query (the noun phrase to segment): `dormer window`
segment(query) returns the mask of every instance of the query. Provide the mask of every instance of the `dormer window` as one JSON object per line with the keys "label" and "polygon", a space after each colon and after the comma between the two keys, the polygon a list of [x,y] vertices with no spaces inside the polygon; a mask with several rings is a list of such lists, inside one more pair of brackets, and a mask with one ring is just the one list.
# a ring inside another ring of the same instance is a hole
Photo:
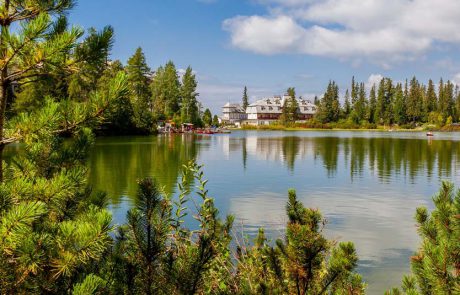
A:
{"label": "dormer window", "polygon": [[269,109],[271,111],[274,109],[270,106]]}

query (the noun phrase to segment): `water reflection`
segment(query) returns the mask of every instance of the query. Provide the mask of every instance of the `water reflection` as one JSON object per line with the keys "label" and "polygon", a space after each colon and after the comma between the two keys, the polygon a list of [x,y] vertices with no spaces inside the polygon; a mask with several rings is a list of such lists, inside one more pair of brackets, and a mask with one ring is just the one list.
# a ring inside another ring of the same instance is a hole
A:
{"label": "water reflection", "polygon": [[290,170],[294,170],[296,161],[301,161],[309,155],[314,155],[323,165],[327,172],[329,177],[334,177],[337,171],[338,162],[340,157],[344,157],[352,178],[362,176],[366,169],[369,169],[377,174],[378,178],[385,182],[389,182],[392,175],[406,175],[413,181],[420,172],[426,172],[429,178],[433,177],[433,173],[439,177],[450,177],[452,172],[452,163],[457,162],[460,156],[459,141],[389,138],[367,138],[309,137],[286,136],[282,137],[264,137],[228,138],[227,143],[223,148],[228,157],[229,152],[241,149],[243,154],[243,166],[246,166],[248,154],[262,160],[280,161]]}
{"label": "water reflection", "polygon": [[148,176],[155,177],[160,184],[168,194],[175,192],[177,181],[183,165],[192,159],[197,157],[199,149],[196,142],[192,136],[182,136],[135,137],[104,138],[98,140],[89,160],[90,166],[90,181],[95,189],[107,192],[111,198],[114,204],[119,204],[121,196],[125,195],[129,197],[135,197],[137,189],[137,180]]}
{"label": "water reflection", "polygon": [[369,294],[382,294],[382,290],[398,284],[403,274],[409,271],[408,260],[418,242],[413,216],[416,207],[422,205],[431,206],[431,195],[436,192],[442,179],[460,181],[460,134],[447,134],[428,141],[424,134],[408,133],[396,134],[353,132],[234,132],[230,135],[202,136],[169,136],[98,139],[90,160],[91,182],[97,189],[107,191],[113,200],[112,208],[118,223],[122,223],[126,211],[132,204],[131,199],[135,197],[137,179],[146,176],[154,176],[170,194],[175,192],[182,165],[192,158],[205,165],[205,175],[209,179],[208,188],[222,214],[234,214],[238,224],[242,225],[246,233],[253,234],[262,226],[274,237],[283,231],[286,218],[284,212],[287,188],[296,188],[301,199],[307,206],[319,208],[329,222],[326,233],[330,238],[354,241],[361,259],[360,269],[369,284]]}

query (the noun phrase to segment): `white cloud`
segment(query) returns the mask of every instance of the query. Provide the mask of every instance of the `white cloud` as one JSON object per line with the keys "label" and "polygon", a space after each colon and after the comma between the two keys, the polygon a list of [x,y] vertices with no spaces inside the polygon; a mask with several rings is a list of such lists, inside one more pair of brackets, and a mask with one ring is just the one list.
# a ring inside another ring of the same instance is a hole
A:
{"label": "white cloud", "polygon": [[295,51],[294,47],[303,42],[304,33],[304,29],[295,22],[292,18],[285,16],[281,16],[274,18],[255,16],[247,17],[240,16],[224,21],[224,28],[232,32],[232,44],[237,47],[263,54],[271,54]]}
{"label": "white cloud", "polygon": [[366,89],[369,91],[375,84],[377,88],[379,84],[382,79],[384,78],[383,75],[379,74],[371,74],[369,77],[367,82],[366,83]]}
{"label": "white cloud", "polygon": [[452,82],[457,85],[460,85],[460,73],[457,73],[457,75],[456,73],[452,79]]}
{"label": "white cloud", "polygon": [[368,58],[385,67],[397,61],[414,59],[432,49],[438,43],[460,45],[460,19],[458,15],[460,8],[460,0],[349,0],[258,0],[257,2],[267,6],[268,15],[237,16],[224,21],[223,28],[230,32],[232,45],[241,49],[263,54],[295,53],[333,57],[352,60]]}

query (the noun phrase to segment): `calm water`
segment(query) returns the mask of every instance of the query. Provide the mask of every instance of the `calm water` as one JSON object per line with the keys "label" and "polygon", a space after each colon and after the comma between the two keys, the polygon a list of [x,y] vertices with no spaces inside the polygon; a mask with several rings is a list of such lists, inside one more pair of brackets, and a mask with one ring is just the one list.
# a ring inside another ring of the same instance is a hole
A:
{"label": "calm water", "polygon": [[418,241],[413,215],[416,207],[423,205],[432,208],[431,195],[437,191],[441,181],[445,179],[460,184],[460,133],[438,134],[432,139],[427,139],[424,133],[356,132],[283,132],[237,131],[227,135],[199,136],[186,135],[147,137],[127,137],[98,139],[90,160],[91,182],[96,189],[108,192],[112,201],[111,207],[116,223],[123,223],[126,211],[130,208],[136,193],[136,180],[142,177],[153,176],[162,184],[167,192],[174,193],[182,164],[196,157],[198,163],[205,165],[204,171],[209,182],[208,188],[222,214],[234,214],[236,218],[235,228],[244,228],[245,233],[254,234],[259,227],[264,227],[273,234],[281,233],[286,220],[284,211],[288,188],[296,188],[300,199],[308,206],[320,209],[328,221],[326,232],[327,236],[339,240],[350,240],[355,243],[360,259],[360,271],[369,285],[368,294],[381,294],[390,287],[399,284],[403,274],[409,272],[409,257],[416,248]]}

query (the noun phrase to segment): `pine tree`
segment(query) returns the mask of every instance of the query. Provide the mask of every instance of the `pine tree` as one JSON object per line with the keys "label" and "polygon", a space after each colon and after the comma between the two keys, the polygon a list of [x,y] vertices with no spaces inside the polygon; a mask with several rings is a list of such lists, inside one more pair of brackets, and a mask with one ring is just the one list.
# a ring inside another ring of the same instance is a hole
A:
{"label": "pine tree", "polygon": [[212,116],[211,111],[207,108],[204,112],[202,118],[202,120],[206,127],[207,126],[211,126],[212,124]]}
{"label": "pine tree", "polygon": [[179,77],[175,66],[173,62],[169,61],[164,67],[162,66],[157,69],[153,78],[151,85],[152,97],[154,108],[154,112],[156,120],[168,119],[172,119],[177,116],[180,110],[180,90],[181,86],[179,81]]}
{"label": "pine tree", "polygon": [[446,90],[445,85],[442,78],[441,78],[439,83],[438,94],[438,106],[437,108],[439,113],[442,118],[442,122],[439,123],[443,124],[447,119],[448,115],[448,111],[449,105],[447,96],[448,96],[445,92]]}
{"label": "pine tree", "polygon": [[237,286],[235,290],[242,294],[364,294],[364,287],[361,277],[353,271],[357,264],[357,257],[353,243],[342,242],[335,246],[322,235],[322,229],[324,222],[319,211],[306,208],[298,201],[295,190],[289,190],[286,210],[288,221],[284,239],[277,239],[275,247],[271,246],[264,234],[264,230],[259,230],[259,234],[254,241],[254,246],[243,249],[239,249],[236,276]]}
{"label": "pine tree", "polygon": [[[5,136],[6,114],[7,103],[11,100],[10,87],[15,83],[20,83],[33,80],[49,73],[51,69],[66,68],[70,62],[66,65],[66,57],[83,33],[80,29],[74,28],[68,29],[58,25],[60,17],[53,21],[53,16],[62,15],[73,6],[73,1],[66,0],[54,1],[22,1],[4,1],[0,3],[2,13],[0,17],[0,58],[1,62],[0,71],[0,162],[2,164],[2,157],[6,139]],[[2,179],[3,168],[0,164],[0,179]]]}
{"label": "pine tree", "polygon": [[366,117],[367,100],[366,96],[365,87],[364,83],[360,83],[359,86],[356,86],[357,90],[355,90],[357,94],[354,95],[358,95],[357,96],[354,102],[353,107],[352,116],[353,120],[356,124],[360,124],[362,120],[364,120]]}
{"label": "pine tree", "polygon": [[218,127],[219,125],[219,119],[217,115],[215,115],[213,116],[212,125]]}
{"label": "pine tree", "polygon": [[68,78],[68,96],[72,99],[82,101],[86,100],[89,94],[96,89],[99,80],[108,66],[108,60],[110,52],[113,46],[114,34],[113,27],[108,26],[99,32],[98,32],[93,28],[89,28],[88,35],[82,43],[77,46],[74,55],[76,60],[82,61],[79,65],[78,70]]}
{"label": "pine tree", "polygon": [[320,121],[324,123],[337,122],[339,118],[340,114],[340,105],[338,97],[339,90],[338,87],[334,81],[330,81],[326,91],[320,103],[318,112],[317,116]]}
{"label": "pine tree", "polygon": [[59,103],[48,99],[43,107],[12,119],[6,134],[9,142],[23,141],[23,150],[7,167],[5,176],[1,184],[0,209],[0,294],[21,293],[25,294],[34,293],[60,294],[69,292],[76,283],[83,283],[77,289],[89,286],[95,277],[92,273],[97,272],[97,266],[103,263],[111,241],[110,234],[112,227],[111,215],[105,207],[104,195],[93,193],[87,185],[87,176],[86,161],[94,137],[91,131],[103,120],[112,103],[127,94],[127,81],[125,75],[121,72],[108,81],[107,92],[92,92],[86,102],[64,101]]}
{"label": "pine tree", "polygon": [[155,120],[165,120],[166,118],[165,114],[166,104],[165,81],[164,67],[160,65],[157,69],[154,74],[150,85],[152,96],[152,102],[153,106],[152,107]]}
{"label": "pine tree", "polygon": [[454,108],[455,110],[454,101],[454,89],[455,89],[454,85],[451,81],[447,81],[445,85],[444,96],[444,102],[446,106],[446,108],[444,112],[443,113],[443,117],[449,119],[450,117],[450,122],[451,124],[454,116]]}
{"label": "pine tree", "polygon": [[455,104],[456,114],[455,118],[455,122],[460,122],[460,92],[458,84],[456,87]]}
{"label": "pine tree", "polygon": [[[133,104],[132,104],[129,93],[128,93],[112,103],[109,108],[104,120],[101,124],[101,128],[97,130],[98,134],[109,135],[126,135],[136,133],[137,129],[135,120]],[[119,73],[125,73],[124,67],[120,61],[116,60],[116,61],[111,62],[100,79],[98,80],[97,91],[105,93],[109,91],[110,81],[116,77]]]}
{"label": "pine tree", "polygon": [[130,95],[130,99],[134,110],[135,124],[139,131],[144,133],[148,133],[152,131],[153,127],[152,106],[150,98],[151,96],[149,86],[149,79],[150,69],[147,64],[145,56],[140,46],[133,55],[129,58],[125,69],[127,74],[131,94]]}
{"label": "pine tree", "polygon": [[419,122],[422,118],[422,112],[423,108],[422,101],[422,92],[421,87],[416,77],[413,77],[410,82],[409,94],[408,95],[406,104],[407,108],[407,116],[410,122]]}
{"label": "pine tree", "polygon": [[351,102],[353,107],[356,103],[356,102],[358,99],[359,86],[358,83],[355,82],[355,78],[353,75],[352,79],[351,90]]}
{"label": "pine tree", "polygon": [[368,114],[367,116],[370,123],[377,123],[378,121],[376,110],[377,105],[376,94],[376,87],[374,83],[370,91],[369,99]]}
{"label": "pine tree", "polygon": [[438,101],[437,98],[433,81],[430,79],[428,83],[428,86],[426,96],[425,110],[424,111],[428,114],[437,110]]}
{"label": "pine tree", "polygon": [[[404,278],[402,288],[404,294],[459,294],[460,290],[460,242],[460,222],[459,218],[460,214],[460,191],[454,192],[454,187],[452,183],[443,182],[440,191],[433,198],[435,209],[430,213],[426,207],[417,208],[415,218],[418,225],[418,232],[421,238],[420,248],[415,255],[411,257],[411,261],[412,275]],[[394,289],[387,294],[402,294],[398,289]]]}
{"label": "pine tree", "polygon": [[[230,216],[224,221],[220,220],[213,199],[209,198],[206,186],[207,181],[203,179],[202,168],[194,163],[189,163],[184,170],[181,183],[178,187],[179,194],[178,199],[174,200],[163,195],[157,183],[153,180],[148,178],[140,181],[136,207],[130,210],[127,215],[128,223],[120,228],[114,250],[113,260],[117,263],[112,267],[113,275],[108,275],[111,285],[111,293],[144,294],[198,294],[213,293],[205,291],[210,276],[215,273],[209,270],[216,267],[230,255],[228,249],[231,238],[230,232],[234,218]],[[195,203],[197,210],[193,212],[185,207],[187,202],[196,201],[191,195],[191,187],[197,181],[197,196],[202,203]],[[199,225],[199,230],[191,231],[183,225],[185,217],[192,213]]]}
{"label": "pine tree", "polygon": [[180,107],[179,104],[180,86],[178,74],[175,66],[173,62],[169,61],[165,66],[164,71],[165,93],[166,103],[164,112],[167,117],[172,118],[178,112]]}
{"label": "pine tree", "polygon": [[385,124],[391,124],[393,119],[392,107],[393,99],[393,88],[391,79],[387,78],[383,78],[380,82],[377,96],[376,113],[376,123]]}
{"label": "pine tree", "polygon": [[295,123],[298,118],[298,105],[296,97],[295,88],[291,87],[286,90],[288,91],[287,92],[288,98],[284,100],[283,108],[281,118],[280,120],[282,121],[284,125],[290,125]]}
{"label": "pine tree", "polygon": [[393,107],[394,115],[394,119],[395,123],[401,125],[406,123],[406,110],[405,99],[401,83],[398,83],[395,89],[394,100],[394,109]]}
{"label": "pine tree", "polygon": [[192,123],[198,126],[200,120],[198,111],[197,96],[199,95],[196,91],[197,83],[195,75],[193,72],[191,67],[188,67],[185,73],[182,78],[181,91],[181,121],[185,123]]}
{"label": "pine tree", "polygon": [[244,110],[246,110],[249,104],[248,100],[247,87],[245,86],[244,88],[242,102],[242,106]]}
{"label": "pine tree", "polygon": [[351,110],[350,96],[349,91],[347,88],[345,95],[345,98],[343,110],[343,116],[346,120],[350,116],[352,108]]}

